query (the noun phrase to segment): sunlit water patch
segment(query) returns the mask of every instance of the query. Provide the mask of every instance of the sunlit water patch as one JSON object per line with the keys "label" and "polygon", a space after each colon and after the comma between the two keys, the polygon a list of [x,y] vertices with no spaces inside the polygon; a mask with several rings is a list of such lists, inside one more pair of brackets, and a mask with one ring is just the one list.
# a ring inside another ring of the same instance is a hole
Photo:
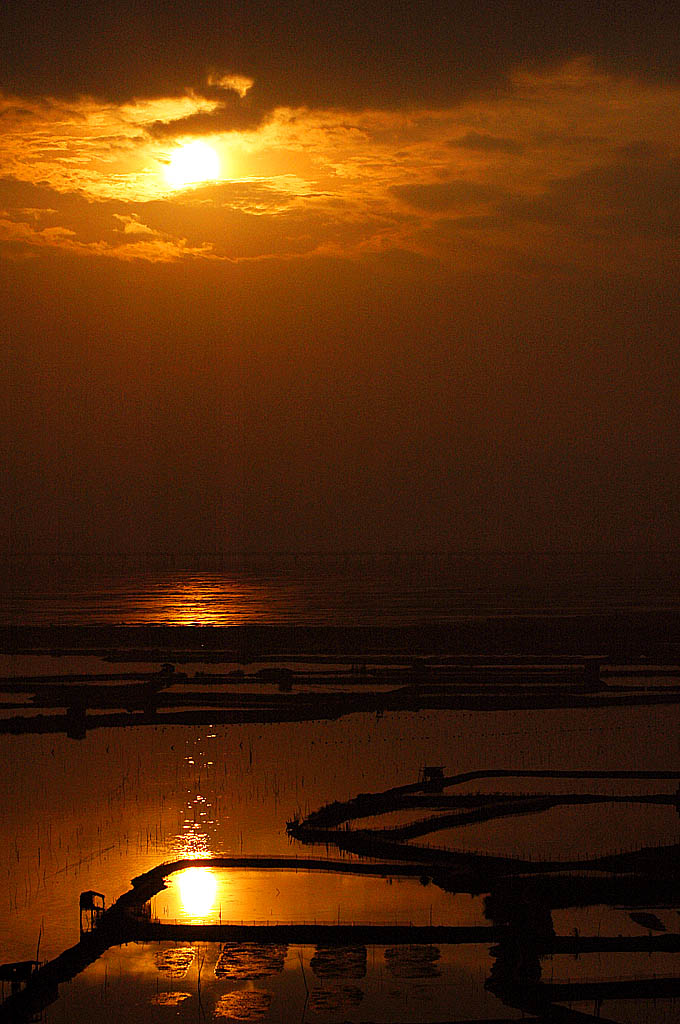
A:
{"label": "sunlit water patch", "polygon": [[270,944],[246,943],[224,943],[214,969],[216,977],[237,980],[253,980],[272,976],[278,974],[283,970],[288,948],[286,945]]}
{"label": "sunlit water patch", "polygon": [[244,1022],[251,1022],[264,1021],[268,1014],[273,995],[268,990],[254,989],[232,991],[222,996],[215,1005],[214,1015],[216,1020],[221,1021]]}
{"label": "sunlit water patch", "polygon": [[316,951],[310,962],[311,969],[316,977],[320,979],[329,978],[335,979],[342,978],[349,978],[360,979],[365,977],[367,969],[367,957],[366,946],[317,946]]}
{"label": "sunlit water patch", "polygon": [[185,976],[194,960],[195,954],[195,950],[190,946],[174,946],[157,951],[156,955],[156,964],[158,971],[178,979]]}
{"label": "sunlit water patch", "polygon": [[[62,735],[4,736],[0,761],[0,862],[4,867],[1,911],[7,926],[0,935],[0,962],[32,958],[41,934],[41,956],[55,956],[78,939],[78,896],[85,888],[105,893],[108,905],[130,887],[130,879],[162,862],[188,856],[243,855],[335,856],[331,849],[290,843],[284,823],[296,813],[306,814],[325,803],[416,781],[423,764],[439,763],[456,772],[484,767],[545,769],[626,767],[647,770],[666,769],[680,757],[678,711],[674,707],[621,709],[471,713],[452,711],[384,716],[352,715],[341,721],[205,727],[155,727],[95,730],[79,743]],[[276,904],[263,897],[257,907],[240,907],[232,897],[222,898],[223,915],[267,918],[279,913]],[[517,848],[515,826],[524,829],[528,818],[489,823],[507,829],[508,849]],[[666,834],[658,836],[664,843],[676,840],[680,819],[671,813]],[[538,789],[541,780],[507,780],[507,790]],[[339,893],[333,892],[319,916],[336,918]],[[630,826],[630,834],[645,839],[637,817]],[[479,832],[469,840],[472,849],[485,848]],[[521,846],[534,849],[534,836],[524,832]],[[615,811],[611,821],[614,835],[621,819]],[[461,846],[460,829],[451,841]],[[631,835],[623,835],[618,845],[624,846]],[[439,844],[439,834],[424,838]],[[172,916],[183,915],[178,903]]]}
{"label": "sunlit water patch", "polygon": [[408,841],[409,845],[428,846],[536,860],[586,859],[635,850],[643,846],[655,846],[680,842],[680,818],[675,807],[661,805],[605,803],[555,807],[537,814],[519,815],[437,831]]}
{"label": "sunlit water patch", "polygon": [[444,893],[438,886],[421,884],[417,878],[377,877],[323,871],[258,869],[255,865],[254,869],[191,868],[167,877],[167,887],[152,900],[152,916],[165,921],[184,921],[188,923],[301,923],[394,923],[473,925],[485,924],[482,896]]}
{"label": "sunlit water patch", "polygon": [[[592,935],[638,936],[650,933],[650,929],[640,922],[640,915],[651,915],[659,920],[665,930],[671,934],[680,932],[680,914],[677,909],[653,907],[648,910],[635,906],[631,907],[596,904],[585,907],[571,907],[567,909],[556,908],[551,912],[556,933],[564,935],[576,930],[582,935]],[[660,934],[661,930],[656,928],[655,933]]]}

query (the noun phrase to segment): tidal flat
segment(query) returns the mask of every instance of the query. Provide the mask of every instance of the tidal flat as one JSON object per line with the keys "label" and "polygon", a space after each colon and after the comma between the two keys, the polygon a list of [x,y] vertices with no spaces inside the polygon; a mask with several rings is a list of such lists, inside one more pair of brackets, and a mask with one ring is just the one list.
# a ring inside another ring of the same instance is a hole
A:
{"label": "tidal flat", "polygon": [[[459,787],[464,797],[482,799],[567,794],[610,799],[432,829],[403,845],[499,857],[574,861],[674,845],[680,841],[680,817],[674,804],[678,780],[616,778],[616,772],[669,773],[680,766],[680,721],[677,702],[621,705],[614,701],[602,706],[509,707],[483,710],[448,708],[359,712],[302,721],[221,721],[180,724],[137,719],[134,728],[99,725],[75,739],[64,730],[4,735],[0,781],[0,859],[4,872],[0,963],[51,960],[80,940],[79,897],[84,892],[102,893],[107,908],[130,889],[131,880],[168,861],[219,858],[291,858],[290,871],[253,866],[219,871],[198,866],[172,879],[149,903],[150,919],[188,924],[238,922],[412,923],[419,926],[490,927],[490,880],[484,877],[455,889],[438,886],[426,868],[408,879],[395,870],[380,877],[301,869],[296,857],[367,864],[362,852],[329,839],[300,843],[286,827],[328,805],[417,783],[427,766],[440,767],[449,775],[486,770],[519,775],[473,779]],[[323,974],[323,947],[290,941],[276,974],[263,980],[215,968],[227,960],[224,944],[188,938],[171,943],[138,941],[109,947],[44,1009],[44,1020],[85,1024],[93,997],[103,1020],[207,1019],[281,1021],[304,1015],[315,1021],[450,1021],[518,1019],[526,1011],[508,1003],[503,959],[493,955],[493,943],[425,943],[420,966],[406,963],[404,948],[377,943],[363,947],[367,966],[361,979]],[[680,933],[676,894],[665,906],[594,898],[552,909],[556,936],[628,937],[629,951],[540,953],[542,977],[561,984],[677,976],[677,952],[639,945],[648,938]],[[101,671],[101,655],[72,650],[62,659],[47,653],[13,654],[11,672]],[[607,995],[621,1022],[678,1021],[677,1002],[657,992],[657,1016],[650,1016],[650,999],[643,995],[616,1004],[617,990]],[[385,809],[346,824],[347,832],[408,826],[416,812]],[[573,779],[520,777],[528,772],[612,772],[611,777]],[[675,684],[632,674],[615,685],[640,690]],[[574,988],[568,1001],[586,1005]],[[205,660],[198,670],[215,671],[215,663]]]}

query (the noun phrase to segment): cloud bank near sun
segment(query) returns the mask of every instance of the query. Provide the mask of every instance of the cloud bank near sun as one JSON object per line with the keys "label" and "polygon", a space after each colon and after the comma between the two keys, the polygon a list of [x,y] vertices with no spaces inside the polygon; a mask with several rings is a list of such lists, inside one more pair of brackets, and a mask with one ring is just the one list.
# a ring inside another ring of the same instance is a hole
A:
{"label": "cloud bank near sun", "polygon": [[[308,258],[316,253],[348,257],[397,250],[459,264],[489,265],[519,255],[546,260],[603,261],[624,266],[634,258],[640,266],[673,260],[680,221],[677,198],[680,179],[680,85],[608,74],[583,57],[544,70],[515,70],[503,91],[471,96],[449,106],[354,109],[276,106],[259,120],[247,111],[254,81],[246,75],[212,72],[200,87],[178,95],[120,103],[86,98],[59,100],[5,94],[0,101],[2,180],[0,184],[0,242],[4,255],[19,257],[56,249],[128,260]],[[207,141],[219,156],[219,179],[172,189],[165,173],[179,145]]]}

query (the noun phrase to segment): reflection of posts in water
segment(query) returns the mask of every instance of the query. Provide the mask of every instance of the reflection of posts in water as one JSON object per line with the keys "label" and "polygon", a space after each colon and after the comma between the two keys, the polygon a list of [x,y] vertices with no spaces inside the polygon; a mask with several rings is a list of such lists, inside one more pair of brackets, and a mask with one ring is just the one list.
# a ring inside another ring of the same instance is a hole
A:
{"label": "reflection of posts in water", "polygon": [[543,900],[535,889],[531,891],[524,887],[519,887],[508,893],[492,893],[485,899],[485,914],[502,933],[501,941],[492,950],[494,961],[485,987],[504,1003],[513,1007],[536,1012],[541,1002],[537,988],[541,979],[540,955],[555,937],[550,906]]}
{"label": "reflection of posts in water", "polygon": [[311,968],[316,977],[320,979],[329,978],[342,978],[361,979],[366,976],[367,954],[366,946],[360,945],[355,946],[335,945],[327,946],[317,945],[316,950],[310,961]]}
{"label": "reflection of posts in water", "polygon": [[66,733],[69,739],[81,740],[85,739],[87,731],[87,716],[85,707],[73,704],[67,708],[66,719]]}

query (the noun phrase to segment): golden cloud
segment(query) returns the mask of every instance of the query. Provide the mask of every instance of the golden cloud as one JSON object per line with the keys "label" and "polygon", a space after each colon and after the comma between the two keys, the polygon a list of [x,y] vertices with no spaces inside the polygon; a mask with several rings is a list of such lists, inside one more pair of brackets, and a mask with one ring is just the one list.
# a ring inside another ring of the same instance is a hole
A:
{"label": "golden cloud", "polygon": [[[518,71],[504,94],[474,98],[448,110],[350,111],[279,108],[258,126],[210,134],[224,172],[220,182],[170,191],[163,173],[174,148],[193,137],[184,134],[188,122],[220,111],[220,100],[191,94],[117,106],[82,100],[69,104],[4,97],[0,103],[0,154],[7,178],[0,193],[13,243],[77,247],[126,259],[291,257],[331,252],[352,257],[367,251],[401,249],[445,260],[490,260],[519,252],[579,259],[636,258],[644,234],[646,258],[670,259],[673,234],[680,230],[676,206],[664,199],[677,184],[680,147],[680,87],[607,76],[584,58],[543,73]],[[213,74],[208,84],[244,97],[253,84],[246,76]],[[23,182],[43,190],[45,224],[34,196],[9,204],[10,183]],[[75,213],[69,196],[84,201]]]}
{"label": "golden cloud", "polygon": [[216,87],[221,89],[234,91],[243,99],[254,84],[254,80],[244,75],[236,74],[229,74],[221,75],[211,74],[207,80],[209,86]]}

